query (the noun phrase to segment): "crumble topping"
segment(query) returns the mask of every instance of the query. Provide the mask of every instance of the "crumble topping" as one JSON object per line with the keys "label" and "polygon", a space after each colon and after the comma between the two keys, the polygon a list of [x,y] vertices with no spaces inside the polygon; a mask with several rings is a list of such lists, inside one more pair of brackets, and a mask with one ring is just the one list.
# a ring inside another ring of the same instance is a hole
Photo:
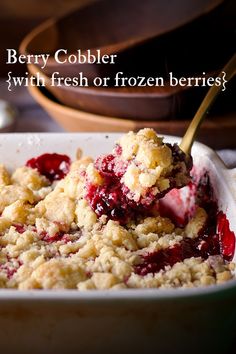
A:
{"label": "crumble topping", "polygon": [[106,215],[111,219],[116,220],[124,224],[133,219],[137,213],[142,215],[150,213],[152,209],[161,197],[163,197],[171,188],[180,188],[186,185],[190,180],[190,172],[192,165],[192,160],[181,151],[177,144],[173,145],[163,143],[162,138],[158,137],[152,129],[142,129],[138,133],[130,132],[122,137],[111,154],[98,157],[86,170],[86,193],[85,197],[91,207],[98,216]]}
{"label": "crumble topping", "polygon": [[199,190],[195,197],[195,206],[184,222],[180,224],[173,218],[165,214],[159,200],[172,187],[180,188],[190,182],[190,171],[192,164],[180,150],[177,145],[172,146],[166,143],[151,129],[144,129],[136,133],[130,132],[122,137],[111,154],[99,157],[94,161],[89,157],[82,157],[80,152],[73,163],[66,155],[52,154],[45,154],[38,158],[33,158],[22,167],[17,168],[11,176],[4,166],[0,164],[0,287],[22,289],[76,289],[80,291],[94,289],[157,288],[194,287],[223,283],[233,277],[234,264],[231,263],[235,240],[231,241],[231,254],[221,254],[222,249],[227,253],[228,247],[221,247],[223,227],[217,234],[217,216],[209,213],[212,195],[204,188],[204,204],[202,201],[203,187],[198,183]]}

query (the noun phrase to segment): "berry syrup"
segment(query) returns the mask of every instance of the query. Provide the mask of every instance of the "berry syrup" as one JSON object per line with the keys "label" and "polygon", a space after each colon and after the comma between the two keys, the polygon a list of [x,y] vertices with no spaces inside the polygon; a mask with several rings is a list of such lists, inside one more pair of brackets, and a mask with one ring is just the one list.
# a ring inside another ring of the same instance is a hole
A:
{"label": "berry syrup", "polygon": [[49,154],[51,153],[47,153],[40,156],[31,159],[26,162],[26,166],[35,169],[37,169],[40,174],[43,175],[52,182],[56,180],[59,180],[65,177],[69,170],[71,162],[70,158],[66,155],[63,155],[55,153]]}

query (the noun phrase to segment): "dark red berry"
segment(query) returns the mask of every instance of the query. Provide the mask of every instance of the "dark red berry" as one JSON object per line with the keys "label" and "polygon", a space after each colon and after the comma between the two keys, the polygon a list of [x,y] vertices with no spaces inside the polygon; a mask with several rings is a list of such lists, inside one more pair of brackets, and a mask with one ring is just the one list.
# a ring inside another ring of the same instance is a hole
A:
{"label": "dark red berry", "polygon": [[66,155],[63,155],[55,153],[49,154],[51,153],[47,153],[40,156],[31,159],[26,162],[26,166],[37,169],[38,170],[40,174],[44,175],[46,177],[52,182],[55,180],[59,180],[65,177],[65,176],[69,171],[70,166],[71,162],[70,158]]}

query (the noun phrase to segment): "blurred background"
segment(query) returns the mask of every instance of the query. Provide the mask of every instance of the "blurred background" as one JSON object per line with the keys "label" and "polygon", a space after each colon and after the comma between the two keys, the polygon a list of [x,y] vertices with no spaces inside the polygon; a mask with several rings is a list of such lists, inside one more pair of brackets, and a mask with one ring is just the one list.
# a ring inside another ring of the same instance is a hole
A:
{"label": "blurred background", "polygon": [[[1,82],[0,91],[0,99],[6,99],[17,107],[19,119],[14,130],[17,131],[64,131],[58,124],[53,121],[49,117],[35,102],[28,92],[26,88],[15,89],[14,93],[8,93],[5,81],[5,77],[7,77],[7,73],[10,69],[6,62],[6,48],[13,48],[18,49],[21,42],[25,35],[45,20],[53,16],[62,14],[84,4],[91,2],[91,0],[5,0],[1,0],[0,11],[0,78]],[[27,69],[24,65],[15,64],[14,69],[19,75],[23,75]]]}
{"label": "blurred background", "polygon": [[[30,94],[25,87],[16,87],[10,93],[5,82],[8,71],[12,70],[15,75],[24,75],[27,70],[33,74],[37,71],[48,80],[53,71],[58,70],[55,62],[51,61],[48,67],[43,71],[36,67],[17,64],[13,66],[6,65],[6,48],[21,48],[21,52],[33,54],[47,52],[54,53],[57,48],[67,48],[71,54],[81,48],[81,50],[103,48],[104,53],[118,53],[118,59],[115,66],[91,65],[64,66],[59,68],[60,74],[73,77],[82,71],[92,78],[96,75],[113,77],[117,71],[123,71],[127,77],[140,75],[151,76],[162,76],[167,80],[170,70],[178,77],[185,76],[202,76],[203,72],[208,76],[216,76],[235,51],[236,37],[236,0],[230,0],[181,0],[172,2],[172,9],[166,1],[157,0],[68,0],[20,0],[1,0],[0,23],[0,46],[1,50],[0,63],[0,98],[12,104],[17,110],[16,126],[8,128],[16,131],[125,131],[150,125],[161,133],[182,135],[200,103],[208,88],[199,88],[183,89],[179,87],[171,88],[166,80],[164,88],[115,88],[111,85],[108,89],[84,88],[68,88],[52,89],[47,83],[46,88],[30,88]],[[236,147],[235,132],[236,134],[235,79],[219,97],[201,131],[200,140],[216,148],[229,147]],[[37,26],[56,16],[58,20],[49,22],[42,29]]]}
{"label": "blurred background", "polygon": [[[43,22],[44,20],[54,16],[58,16],[79,6],[82,6],[88,4],[94,0],[16,0],[1,0],[0,21],[0,47],[2,51],[0,61],[0,73],[1,77],[5,76],[9,70],[5,63],[5,48],[18,48],[25,35],[36,26]],[[23,72],[26,70],[21,65],[15,66],[19,72]]]}

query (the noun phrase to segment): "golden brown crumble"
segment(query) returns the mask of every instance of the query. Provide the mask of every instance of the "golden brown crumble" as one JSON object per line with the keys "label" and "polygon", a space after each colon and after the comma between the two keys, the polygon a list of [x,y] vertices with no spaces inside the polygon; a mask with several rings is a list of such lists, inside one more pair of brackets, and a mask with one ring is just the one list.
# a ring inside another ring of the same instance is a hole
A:
{"label": "golden brown crumble", "polygon": [[[71,164],[70,171],[64,179],[52,184],[34,168],[20,167],[10,176],[5,167],[0,164],[0,288],[34,289],[76,289],[80,290],[101,289],[150,288],[196,287],[221,283],[233,277],[233,264],[225,262],[220,255],[210,256],[207,260],[200,257],[190,257],[158,271],[141,275],[136,272],[136,266],[141,264],[143,255],[174,247],[187,237],[193,239],[197,238],[207,219],[207,213],[203,208],[197,207],[194,214],[185,227],[177,227],[169,218],[161,216],[158,212],[138,218],[122,225],[117,221],[109,219],[106,215],[98,216],[90,206],[85,196],[85,186],[88,181],[98,186],[103,184],[104,180],[89,157],[83,157],[78,153],[79,159]],[[136,134],[131,132],[123,136],[118,143],[122,149],[121,158],[128,161],[132,160],[122,178],[124,185],[128,187],[131,199],[135,201],[146,194],[147,188],[151,187],[154,194],[169,188],[169,176],[173,168],[172,151],[152,129],[143,129]],[[177,177],[177,186],[185,184],[190,180],[185,173],[186,166],[180,160],[179,165],[181,172]]]}

